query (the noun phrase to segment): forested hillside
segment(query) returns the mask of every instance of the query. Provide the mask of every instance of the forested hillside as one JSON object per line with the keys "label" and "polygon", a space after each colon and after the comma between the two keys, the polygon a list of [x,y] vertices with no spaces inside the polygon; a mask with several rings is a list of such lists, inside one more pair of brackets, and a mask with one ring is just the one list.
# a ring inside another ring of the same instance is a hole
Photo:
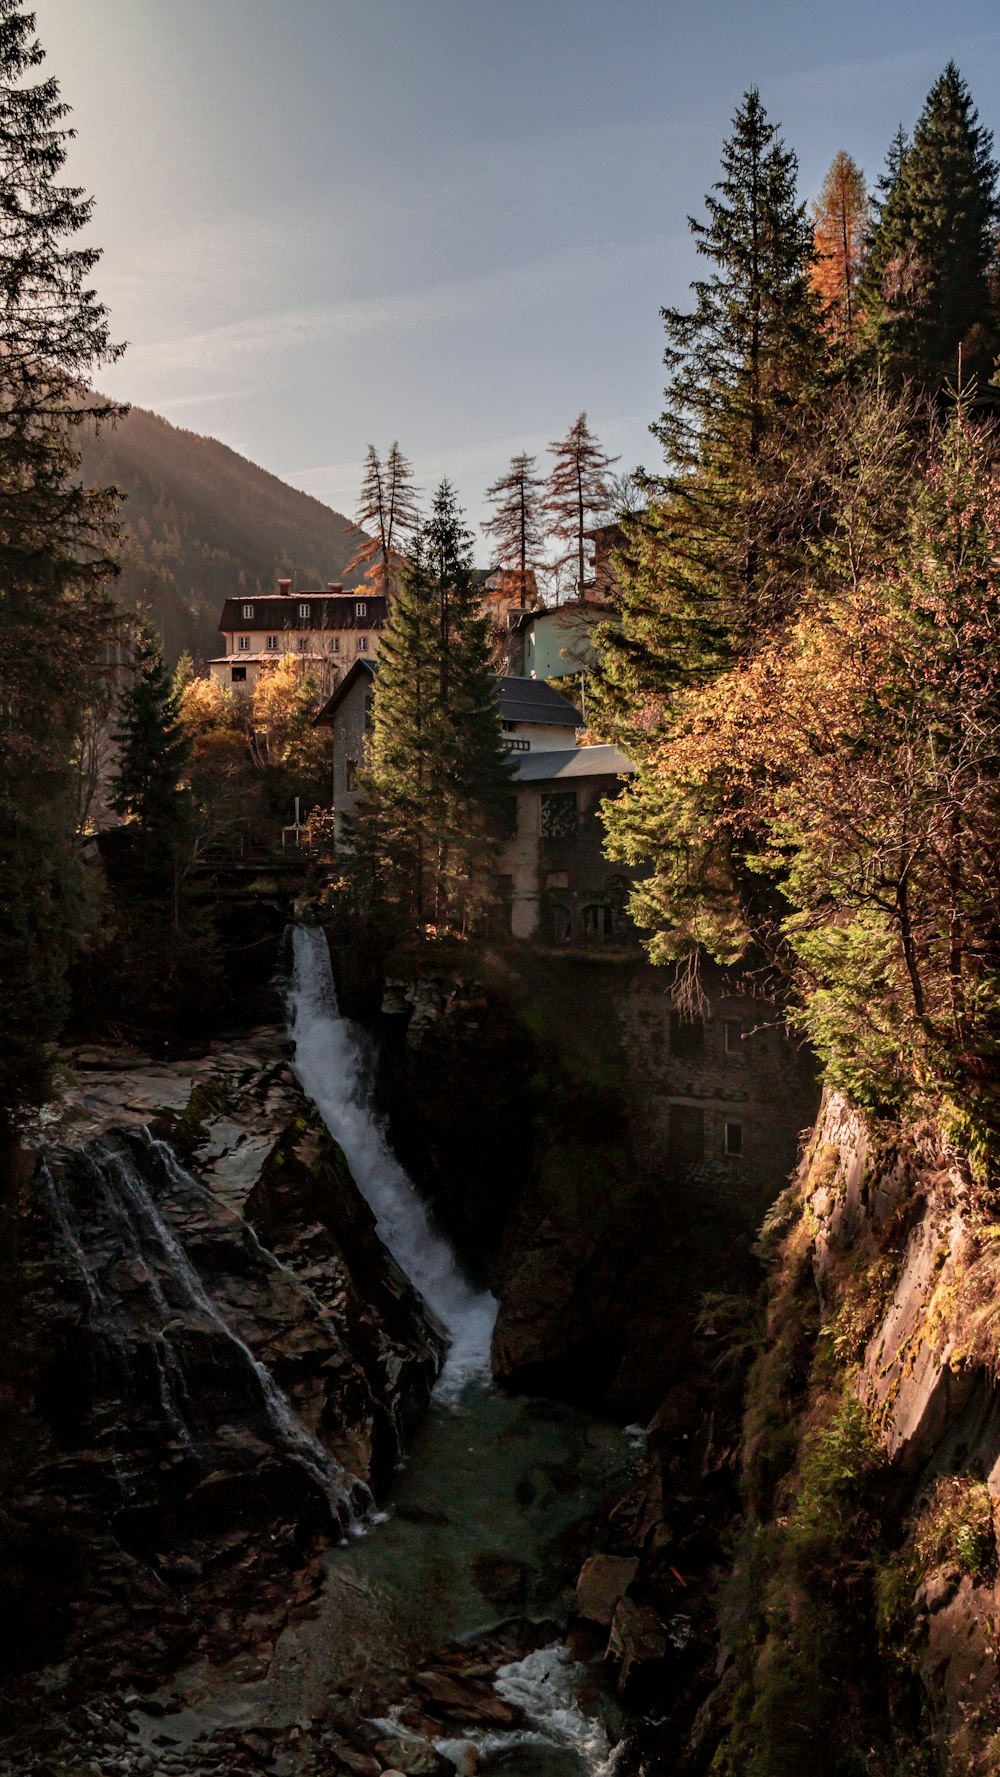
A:
{"label": "forested hillside", "polygon": [[224,597],[240,591],[263,592],[281,575],[314,585],[343,577],[357,535],[348,519],[243,458],[220,442],[173,426],[150,411],[134,407],[116,428],[85,444],[84,469],[87,479],[99,485],[115,484],[126,496],[122,513],[125,542],[118,593],[124,604],[148,603],[163,634],[165,652],[170,660],[186,648],[198,659],[218,652],[217,621]]}

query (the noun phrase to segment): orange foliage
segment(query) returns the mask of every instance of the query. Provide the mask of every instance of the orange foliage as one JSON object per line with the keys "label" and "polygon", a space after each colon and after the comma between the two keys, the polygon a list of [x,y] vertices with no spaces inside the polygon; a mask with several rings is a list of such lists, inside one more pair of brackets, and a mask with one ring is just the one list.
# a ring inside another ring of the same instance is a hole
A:
{"label": "orange foliage", "polygon": [[869,211],[869,203],[863,172],[845,151],[840,150],[835,157],[813,209],[815,260],[811,275],[813,286],[819,298],[825,327],[831,338],[840,345],[850,345],[857,322],[857,287],[862,264]]}

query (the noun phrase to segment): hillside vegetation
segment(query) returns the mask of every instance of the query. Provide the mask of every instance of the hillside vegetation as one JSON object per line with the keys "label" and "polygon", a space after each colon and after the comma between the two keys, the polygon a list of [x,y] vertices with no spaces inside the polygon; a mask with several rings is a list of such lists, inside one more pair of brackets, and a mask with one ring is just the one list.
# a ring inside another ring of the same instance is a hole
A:
{"label": "hillside vegetation", "polygon": [[186,647],[197,660],[219,651],[217,624],[224,597],[245,591],[254,595],[271,589],[279,575],[313,586],[343,577],[358,535],[350,520],[213,440],[174,426],[150,411],[134,406],[117,427],[85,442],[83,468],[88,483],[116,486],[126,496],[121,513],[125,539],[118,595],[129,608],[139,601],[149,606],[161,631],[167,657],[172,660]]}

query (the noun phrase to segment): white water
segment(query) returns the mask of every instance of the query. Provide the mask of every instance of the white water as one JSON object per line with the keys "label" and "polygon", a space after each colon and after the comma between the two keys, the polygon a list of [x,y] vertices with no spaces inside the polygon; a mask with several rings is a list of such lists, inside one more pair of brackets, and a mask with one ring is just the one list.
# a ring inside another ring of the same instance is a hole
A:
{"label": "white water", "polygon": [[489,1292],[477,1292],[462,1274],[451,1246],[435,1228],[410,1179],[391,1153],[369,1106],[362,1053],[353,1029],[340,1013],[333,984],[328,947],[322,928],[295,926],[293,936],[293,972],[288,999],[295,1072],[345,1156],[354,1179],[376,1217],[379,1237],[449,1334],[449,1354],[436,1391],[438,1398],[454,1399],[469,1380],[490,1378],[490,1343],[498,1306]]}
{"label": "white water", "polygon": [[499,1668],[494,1689],[505,1701],[523,1710],[530,1725],[513,1731],[468,1732],[459,1739],[441,1739],[435,1743],[439,1751],[453,1758],[462,1770],[462,1747],[471,1747],[476,1755],[475,1769],[484,1760],[503,1755],[518,1747],[559,1748],[575,1754],[583,1769],[594,1777],[611,1777],[618,1761],[618,1749],[612,1747],[600,1719],[583,1711],[579,1698],[583,1670],[568,1657],[564,1647],[557,1643],[537,1649],[519,1661]]}
{"label": "white water", "polygon": [[[225,1340],[252,1376],[277,1444],[312,1477],[328,1499],[335,1519],[344,1529],[354,1526],[355,1507],[370,1504],[369,1490],[339,1466],[306,1427],[273,1377],[229,1323],[207,1290],[178,1235],[163,1216],[127,1146],[103,1140],[86,1157],[96,1200],[103,1196],[121,1248],[142,1265],[161,1326],[152,1348],[160,1385],[161,1404],[172,1430],[188,1446],[196,1442],[186,1420],[187,1394],[183,1369],[170,1337],[176,1308],[196,1311]],[[62,1238],[80,1272],[91,1309],[105,1322],[104,1333],[114,1341],[115,1301],[106,1296],[73,1221],[72,1209],[47,1165],[42,1176]],[[171,1152],[143,1132],[151,1152],[169,1160],[172,1176],[186,1176]],[[156,1269],[164,1266],[175,1301],[168,1300]]]}

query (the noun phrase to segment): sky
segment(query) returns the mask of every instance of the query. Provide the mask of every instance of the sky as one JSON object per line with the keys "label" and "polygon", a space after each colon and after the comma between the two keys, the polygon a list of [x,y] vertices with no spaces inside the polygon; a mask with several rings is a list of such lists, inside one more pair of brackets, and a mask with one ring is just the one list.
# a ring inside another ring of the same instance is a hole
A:
{"label": "sky", "polygon": [[662,306],[683,306],[697,264],[685,218],[701,214],[734,109],[752,84],[800,161],[800,197],[811,202],[836,151],[846,147],[874,183],[896,124],[912,128],[931,84],[951,57],[967,77],[983,121],[1000,132],[1000,11],[995,0],[864,0],[399,0],[34,0],[39,35],[76,127],[68,173],[95,198],[92,238],[104,251],[94,282],[128,351],[97,379],[106,391],[214,438],[341,511],[354,513],[366,445],[385,451],[397,438],[427,491],[448,474],[475,523],[486,513],[482,494],[520,449],[545,454],[581,411],[622,470],[658,462],[648,428],[662,404]]}

